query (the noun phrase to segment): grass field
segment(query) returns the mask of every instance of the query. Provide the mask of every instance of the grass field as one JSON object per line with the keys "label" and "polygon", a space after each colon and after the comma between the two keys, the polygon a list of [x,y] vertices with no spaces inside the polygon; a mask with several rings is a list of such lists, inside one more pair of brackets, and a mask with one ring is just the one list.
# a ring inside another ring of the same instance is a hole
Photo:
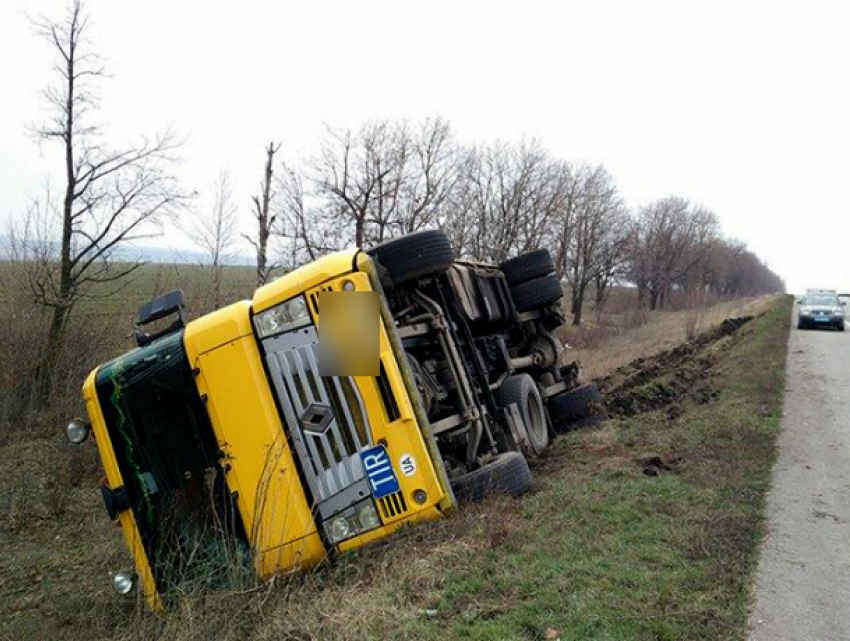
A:
{"label": "grass field", "polygon": [[651,639],[743,639],[750,579],[762,530],[762,509],[780,417],[790,301],[773,298],[765,314],[733,331],[716,330],[701,340],[616,370],[602,380],[614,417],[601,427],[560,437],[546,456],[535,462],[536,492],[520,500],[498,498],[464,510],[455,518],[406,531],[388,541],[338,559],[335,563],[305,576],[282,578],[246,593],[198,595],[164,618],[148,614],[137,602],[118,599],[109,589],[110,574],[130,563],[119,536],[105,516],[95,486],[99,474],[93,443],[74,450],[56,437],[10,442],[0,458],[0,546],[0,639],[354,639]]}

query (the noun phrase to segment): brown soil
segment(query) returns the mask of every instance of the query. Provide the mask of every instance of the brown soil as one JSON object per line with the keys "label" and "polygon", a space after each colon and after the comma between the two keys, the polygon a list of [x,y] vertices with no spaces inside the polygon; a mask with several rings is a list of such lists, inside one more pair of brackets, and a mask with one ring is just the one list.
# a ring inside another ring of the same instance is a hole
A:
{"label": "brown soil", "polygon": [[668,418],[675,419],[681,414],[681,402],[686,399],[699,404],[707,403],[717,397],[718,391],[714,383],[717,352],[722,341],[736,332],[744,325],[752,320],[752,316],[726,319],[719,327],[702,334],[695,339],[650,357],[641,358],[618,369],[612,374],[596,381],[606,400],[607,412],[612,416],[631,416],[646,411],[667,407]]}

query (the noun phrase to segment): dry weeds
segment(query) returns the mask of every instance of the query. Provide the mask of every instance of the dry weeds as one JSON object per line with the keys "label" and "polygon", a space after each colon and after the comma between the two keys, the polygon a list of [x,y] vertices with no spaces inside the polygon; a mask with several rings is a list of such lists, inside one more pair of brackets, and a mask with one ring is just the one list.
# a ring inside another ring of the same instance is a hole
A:
{"label": "dry weeds", "polygon": [[[578,330],[571,329],[565,333],[564,338],[569,346],[575,342],[576,348],[568,349],[565,357],[567,361],[580,360],[587,378],[595,379],[609,375],[618,368],[634,361],[677,346],[688,339],[688,335],[707,331],[719,325],[728,318],[758,315],[770,308],[774,301],[774,297],[759,297],[719,303],[704,309],[697,319],[694,310],[687,309],[673,312],[646,312],[643,319],[620,317],[603,318],[604,323]],[[588,335],[598,336],[597,340],[587,341]]]}

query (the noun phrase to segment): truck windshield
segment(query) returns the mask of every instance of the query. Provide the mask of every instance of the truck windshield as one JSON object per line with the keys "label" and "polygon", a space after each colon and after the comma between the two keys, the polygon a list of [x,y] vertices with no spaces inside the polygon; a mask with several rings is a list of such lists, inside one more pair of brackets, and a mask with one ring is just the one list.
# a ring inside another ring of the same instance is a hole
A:
{"label": "truck windshield", "polygon": [[205,409],[196,389],[183,345],[181,330],[109,363],[99,370],[96,382],[98,395],[114,451],[148,559],[161,596],[166,599],[174,588],[184,589],[186,581],[202,580],[206,583],[224,581],[234,569],[248,562],[243,527],[224,479],[217,455],[218,447]]}

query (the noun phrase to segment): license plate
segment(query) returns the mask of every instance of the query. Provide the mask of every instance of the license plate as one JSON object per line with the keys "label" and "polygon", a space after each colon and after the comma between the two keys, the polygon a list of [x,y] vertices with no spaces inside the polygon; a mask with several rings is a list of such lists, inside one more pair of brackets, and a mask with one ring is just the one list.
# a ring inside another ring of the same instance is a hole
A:
{"label": "license plate", "polygon": [[828,318],[824,316],[819,316],[821,317],[816,317],[813,319],[817,322],[825,322],[829,320]]}
{"label": "license plate", "polygon": [[373,496],[377,499],[384,497],[399,491],[400,487],[398,480],[387,452],[385,446],[376,446],[360,452],[362,462],[372,489]]}

